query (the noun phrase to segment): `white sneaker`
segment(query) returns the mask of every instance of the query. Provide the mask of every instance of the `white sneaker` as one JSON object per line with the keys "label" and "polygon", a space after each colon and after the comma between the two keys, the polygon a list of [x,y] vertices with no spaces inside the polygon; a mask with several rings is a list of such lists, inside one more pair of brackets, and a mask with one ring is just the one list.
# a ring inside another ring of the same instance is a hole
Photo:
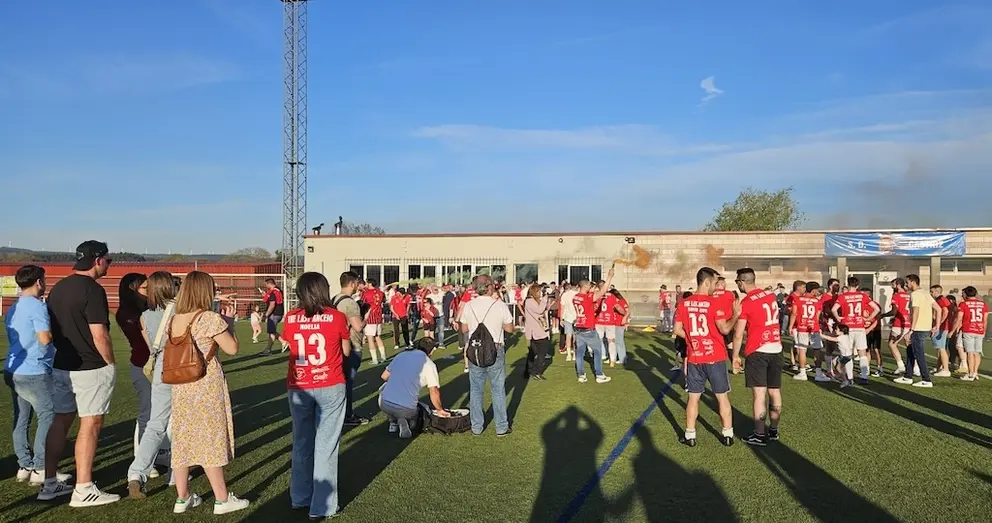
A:
{"label": "white sneaker", "polygon": [[37,499],[40,501],[49,501],[61,496],[72,494],[74,491],[73,487],[63,482],[56,481],[53,485],[44,485],[39,492]]}
{"label": "white sneaker", "polygon": [[215,501],[214,508],[214,514],[219,515],[232,513],[241,510],[246,509],[250,504],[248,500],[237,498],[233,493],[229,493],[227,502]]}
{"label": "white sneaker", "polygon": [[587,378],[585,374],[578,376],[578,382],[581,383],[585,383],[587,382]]}
{"label": "white sneaker", "polygon": [[897,366],[897,368],[895,372],[895,374],[904,374],[905,372],[905,367],[904,365],[901,361]]}
{"label": "white sneaker", "polygon": [[814,379],[815,382],[819,382],[821,383],[826,382],[830,382],[833,380],[832,379],[824,374],[820,373],[817,373]]}
{"label": "white sneaker", "polygon": [[103,492],[97,487],[95,483],[91,483],[88,487],[76,487],[73,491],[69,506],[75,508],[92,507],[105,505],[114,503],[120,500],[120,496],[116,494],[111,494]]}
{"label": "white sneaker", "polygon": [[967,366],[959,366],[957,370],[955,372],[959,374],[966,374],[968,373],[968,369]]}
{"label": "white sneaker", "polygon": [[677,371],[682,370],[683,366],[681,364],[677,364],[672,366],[671,371]]}
{"label": "white sneaker", "polygon": [[950,371],[945,369],[945,370],[940,371],[933,374],[934,377],[948,377],[952,376]]}
{"label": "white sneaker", "polygon": [[29,480],[34,474],[38,474],[37,472],[30,469],[24,468],[19,468],[16,474],[16,482],[25,482]]}
{"label": "white sneaker", "polygon": [[601,375],[596,377],[596,382],[601,384],[610,382],[612,378],[608,376],[604,375]]}
{"label": "white sneaker", "polygon": [[152,466],[151,470],[149,472],[149,477],[150,479],[154,479],[160,477],[160,473],[157,466]]}
{"label": "white sneaker", "polygon": [[914,387],[923,388],[933,388],[933,383],[929,381],[923,381],[912,384]]}
{"label": "white sneaker", "polygon": [[409,425],[408,419],[403,418],[399,418],[397,422],[399,429],[399,437],[402,439],[407,439],[412,438],[413,434]]}
{"label": "white sneaker", "polygon": [[808,379],[807,372],[804,370],[793,376],[793,379],[799,381],[807,381]]}
{"label": "white sneaker", "polygon": [[963,381],[975,381],[975,377],[971,375],[966,375],[959,378]]}
{"label": "white sneaker", "polygon": [[388,427],[388,432],[392,434],[392,433],[396,433],[399,431],[399,427],[396,421],[390,421]]}
{"label": "white sneaker", "polygon": [[852,385],[852,382],[846,379],[841,382],[840,387],[842,389],[846,388]]}
{"label": "white sneaker", "polygon": [[912,385],[913,383],[913,379],[904,377],[900,377],[893,380],[894,383]]}
{"label": "white sneaker", "polygon": [[190,493],[189,498],[184,500],[180,498],[176,500],[172,511],[176,514],[180,514],[184,513],[189,509],[197,507],[202,504],[202,500],[196,493]]}
{"label": "white sneaker", "polygon": [[[44,471],[31,471],[29,482],[30,486],[39,486],[43,485],[45,479],[45,475]],[[73,477],[71,474],[56,472],[56,478],[58,482],[68,483]],[[18,473],[18,481],[22,481],[20,478],[20,470]]]}

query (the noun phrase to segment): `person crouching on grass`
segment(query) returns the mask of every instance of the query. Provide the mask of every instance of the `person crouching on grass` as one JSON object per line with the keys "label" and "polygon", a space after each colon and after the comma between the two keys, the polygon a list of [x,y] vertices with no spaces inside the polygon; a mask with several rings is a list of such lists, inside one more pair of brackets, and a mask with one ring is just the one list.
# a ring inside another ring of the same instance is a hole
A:
{"label": "person crouching on grass", "polygon": [[677,307],[674,329],[674,336],[686,339],[686,387],[689,397],[686,408],[686,427],[684,437],[680,438],[680,443],[692,447],[696,446],[696,423],[698,415],[700,398],[708,381],[718,403],[722,427],[721,443],[725,446],[733,446],[734,434],[732,422],[732,410],[728,395],[730,388],[727,365],[727,352],[724,336],[731,331],[737,319],[739,308],[736,301],[729,312],[712,295],[718,272],[708,267],[703,267],[697,273],[696,278],[699,292],[681,301]]}
{"label": "person crouching on grass", "polygon": [[427,386],[431,402],[435,410],[435,414],[440,417],[449,417],[450,413],[443,408],[440,391],[439,377],[436,365],[430,357],[436,347],[432,339],[426,337],[417,341],[412,349],[406,350],[396,355],[381,375],[384,383],[380,390],[379,405],[389,422],[389,433],[399,433],[400,438],[406,439],[413,437],[413,428],[417,428],[419,395],[422,388]]}

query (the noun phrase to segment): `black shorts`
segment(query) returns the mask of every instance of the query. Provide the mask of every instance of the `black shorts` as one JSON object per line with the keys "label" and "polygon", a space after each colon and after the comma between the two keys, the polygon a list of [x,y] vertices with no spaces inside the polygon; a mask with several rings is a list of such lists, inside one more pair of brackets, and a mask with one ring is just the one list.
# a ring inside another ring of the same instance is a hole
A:
{"label": "black shorts", "polygon": [[772,389],[777,389],[781,388],[782,376],[782,357],[781,353],[771,354],[767,353],[755,352],[745,358],[745,380],[747,388],[764,387]]}
{"label": "black shorts", "polygon": [[876,329],[867,333],[867,344],[869,349],[881,349],[882,338],[880,329]]}
{"label": "black shorts", "polygon": [[429,331],[433,332],[436,328],[436,323],[432,322],[430,323],[424,323],[423,328],[425,331]]}
{"label": "black shorts", "polygon": [[680,337],[676,337],[674,342],[674,346],[675,350],[680,356],[680,357],[685,358],[687,351],[687,345],[685,339]]}
{"label": "black shorts", "polygon": [[709,381],[711,391],[715,394],[722,394],[730,391],[730,386],[726,361],[709,364],[697,364],[691,363],[687,364],[686,383],[686,390],[690,393],[700,394],[704,392],[705,388],[705,383]]}

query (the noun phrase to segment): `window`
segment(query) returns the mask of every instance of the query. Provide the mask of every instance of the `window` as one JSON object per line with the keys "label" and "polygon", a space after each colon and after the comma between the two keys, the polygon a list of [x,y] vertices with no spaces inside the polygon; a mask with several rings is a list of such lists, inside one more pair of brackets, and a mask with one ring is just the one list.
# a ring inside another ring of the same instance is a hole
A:
{"label": "window", "polygon": [[558,282],[564,282],[569,280],[569,271],[567,265],[558,265]]}
{"label": "window", "polygon": [[423,266],[423,274],[424,278],[436,279],[436,266]]}
{"label": "window", "polygon": [[491,273],[491,266],[477,266],[476,265],[474,274],[477,275],[490,275]]}
{"label": "window", "polygon": [[365,278],[365,267],[362,265],[351,265],[350,264],[349,271],[354,272],[359,275],[360,278]]}
{"label": "window", "polygon": [[945,258],[941,258],[940,265],[940,271],[943,273],[973,273],[980,274],[984,272],[985,260],[981,259]]}
{"label": "window", "polygon": [[496,282],[503,283],[506,281],[506,265],[493,265],[491,274],[493,278]]}
{"label": "window", "polygon": [[417,280],[421,278],[421,267],[418,263],[413,265],[408,265],[408,280]]}
{"label": "window", "polygon": [[590,267],[587,265],[580,265],[576,266],[569,266],[569,276],[568,281],[572,283],[577,283],[583,280],[589,280],[590,274]]}
{"label": "window", "polygon": [[399,282],[400,280],[400,267],[397,265],[385,265],[383,268],[383,272],[384,276],[383,280],[383,284],[386,285]]}
{"label": "window", "polygon": [[535,263],[529,263],[525,264],[515,264],[515,283],[519,284],[529,283],[538,280],[538,265]]}
{"label": "window", "polygon": [[603,279],[603,273],[601,265],[591,265],[591,281],[597,282]]}
{"label": "window", "polygon": [[366,280],[375,280],[379,286],[384,284],[381,275],[381,265],[368,265],[366,268]]}

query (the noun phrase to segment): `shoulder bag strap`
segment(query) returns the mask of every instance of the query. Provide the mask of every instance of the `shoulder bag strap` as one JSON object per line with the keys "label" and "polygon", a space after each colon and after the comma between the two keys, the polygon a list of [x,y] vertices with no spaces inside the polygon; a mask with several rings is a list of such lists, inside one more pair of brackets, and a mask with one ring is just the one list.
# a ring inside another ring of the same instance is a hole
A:
{"label": "shoulder bag strap", "polygon": [[166,306],[162,320],[159,325],[155,339],[152,348],[161,347],[163,336],[167,330],[168,324],[171,324],[171,320],[170,315],[174,308],[174,302],[170,302]]}

